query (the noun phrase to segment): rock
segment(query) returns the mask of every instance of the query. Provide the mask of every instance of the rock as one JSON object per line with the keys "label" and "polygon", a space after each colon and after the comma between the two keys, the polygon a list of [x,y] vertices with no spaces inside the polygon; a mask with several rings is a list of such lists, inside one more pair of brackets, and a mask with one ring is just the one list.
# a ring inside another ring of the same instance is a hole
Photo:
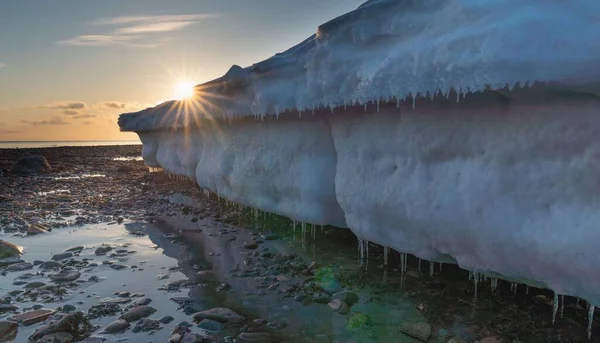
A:
{"label": "rock", "polygon": [[468,343],[468,342],[458,338],[451,338],[451,339],[446,342],[448,343]]}
{"label": "rock", "polygon": [[101,256],[99,255],[106,255],[110,250],[111,252],[112,248],[111,246],[101,246],[95,249],[95,255]]}
{"label": "rock", "polygon": [[39,309],[41,310],[36,310],[15,315],[9,318],[9,320],[14,322],[21,323],[24,325],[30,325],[45,320],[57,311],[45,309]]}
{"label": "rock", "polygon": [[35,342],[44,343],[70,343],[75,342],[74,336],[69,333],[65,332],[55,332],[57,333],[52,333],[45,335],[41,338],[42,339]]}
{"label": "rock", "polygon": [[323,292],[313,293],[313,301],[317,303],[326,304],[330,302],[331,296],[328,294]]}
{"label": "rock", "polygon": [[349,306],[339,299],[333,299],[332,301],[328,303],[328,306],[334,310],[336,312],[344,315],[348,313],[349,311]]}
{"label": "rock", "polygon": [[[417,323],[405,323],[401,324],[399,330],[407,335],[420,340],[424,342],[427,342],[431,335],[431,327],[428,323],[422,322]],[[491,341],[486,343],[492,343]]]}
{"label": "rock", "polygon": [[16,305],[12,304],[0,304],[0,313],[2,313],[11,311],[15,311],[19,309],[20,308]]}
{"label": "rock", "polygon": [[104,304],[100,304],[92,306],[88,311],[88,318],[93,319],[106,316],[111,316],[121,312],[121,309],[119,305],[115,303],[108,303]]}
{"label": "rock", "polygon": [[258,248],[258,244],[254,242],[249,242],[251,243],[246,243],[244,244],[244,248],[248,249],[253,250]]}
{"label": "rock", "polygon": [[81,253],[80,252],[85,248],[82,246],[75,246],[77,247],[72,247],[65,250],[65,252]]}
{"label": "rock", "polygon": [[501,343],[500,340],[495,337],[491,336],[490,337],[486,337],[479,340],[475,343]]}
{"label": "rock", "polygon": [[51,275],[50,277],[53,281],[58,282],[71,282],[79,278],[81,274],[77,271],[63,271],[56,274]]}
{"label": "rock", "polygon": [[28,270],[33,268],[33,264],[25,262],[21,262],[21,263],[12,264],[7,267],[6,270],[9,271],[13,272],[20,271]]}
{"label": "rock", "polygon": [[146,318],[145,318],[136,323],[136,324],[132,330],[134,332],[141,332],[139,331],[145,332],[153,330],[156,330],[160,328],[160,322],[157,320]]}
{"label": "rock", "polygon": [[197,326],[205,330],[214,332],[218,332],[222,330],[223,330],[224,326],[223,324],[217,321],[209,319],[204,319],[200,321],[200,322]]}
{"label": "rock", "polygon": [[338,299],[342,301],[350,307],[351,307],[356,303],[358,302],[359,298],[359,297],[355,292],[349,291],[345,291],[341,292],[338,292],[333,295],[333,299]]}
{"label": "rock", "polygon": [[138,306],[131,309],[120,317],[120,318],[125,320],[129,322],[138,320],[149,316],[156,312],[156,311],[157,310],[152,307],[148,306]]}
{"label": "rock", "polygon": [[66,253],[61,253],[53,255],[51,259],[53,260],[51,261],[59,261],[70,258],[74,256],[72,252],[64,252]]}
{"label": "rock", "polygon": [[120,270],[128,268],[127,266],[120,264],[114,263],[116,264],[111,264],[110,267],[111,268],[116,270]]}
{"label": "rock", "polygon": [[102,304],[123,304],[131,302],[131,299],[127,298],[104,298],[99,301],[101,305]]}
{"label": "rock", "polygon": [[26,289],[34,289],[42,287],[46,285],[44,282],[35,281],[27,283],[24,287]]}
{"label": "rock", "polygon": [[166,315],[157,320],[163,324],[167,324],[173,321],[174,319],[175,318],[169,315]]}
{"label": "rock", "polygon": [[84,340],[78,343],[102,343],[106,341],[106,338],[102,337],[94,336],[90,337],[89,337]]}
{"label": "rock", "polygon": [[153,300],[147,297],[142,297],[144,298],[140,298],[134,301],[133,304],[135,306],[140,306],[149,305],[152,301]]}
{"label": "rock", "polygon": [[0,240],[0,258],[17,257],[22,253],[23,248],[14,244],[4,240]]}
{"label": "rock", "polygon": [[16,335],[18,331],[18,325],[16,322],[8,321],[0,321],[0,342],[6,342],[13,341],[16,337]]}
{"label": "rock", "polygon": [[17,161],[12,167],[11,172],[15,174],[31,174],[47,172],[51,171],[51,167],[45,157],[41,156],[27,156],[29,157],[24,157]]}
{"label": "rock", "polygon": [[72,305],[68,304],[62,306],[62,312],[69,313],[76,311],[76,307]]}
{"label": "rock", "polygon": [[353,312],[348,315],[346,324],[349,328],[354,329],[363,328],[363,327],[371,325],[371,320],[369,316],[367,314],[359,312]]}
{"label": "rock", "polygon": [[58,269],[62,268],[62,264],[60,262],[54,261],[46,261],[42,263],[41,263],[38,268],[44,270]]}
{"label": "rock", "polygon": [[245,318],[232,310],[227,308],[219,307],[208,310],[196,313],[193,316],[194,320],[199,322],[204,319],[210,319],[222,322],[242,322]]}
{"label": "rock", "polygon": [[[21,263],[25,262],[25,261],[17,257],[8,257],[6,258],[0,259],[0,267],[6,266],[14,264]],[[3,252],[0,252],[0,256],[2,253]]]}
{"label": "rock", "polygon": [[271,342],[269,334],[264,332],[245,332],[239,335],[240,342],[247,343],[269,343]]}

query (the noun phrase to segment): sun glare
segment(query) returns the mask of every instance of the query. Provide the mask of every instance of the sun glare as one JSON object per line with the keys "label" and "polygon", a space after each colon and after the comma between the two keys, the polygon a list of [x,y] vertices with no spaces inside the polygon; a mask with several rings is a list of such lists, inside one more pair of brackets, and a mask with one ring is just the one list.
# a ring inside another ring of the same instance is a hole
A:
{"label": "sun glare", "polygon": [[183,100],[191,98],[194,96],[194,85],[193,83],[188,81],[183,81],[185,82],[180,82],[176,84],[174,92],[174,98],[177,100]]}

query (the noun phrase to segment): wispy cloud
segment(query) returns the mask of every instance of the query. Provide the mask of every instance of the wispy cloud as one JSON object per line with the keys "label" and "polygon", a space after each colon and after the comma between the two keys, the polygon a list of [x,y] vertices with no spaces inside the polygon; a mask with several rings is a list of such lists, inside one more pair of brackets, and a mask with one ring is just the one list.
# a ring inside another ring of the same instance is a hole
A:
{"label": "wispy cloud", "polygon": [[66,121],[59,117],[54,117],[48,120],[40,120],[42,121],[36,120],[32,121],[28,120],[21,120],[22,123],[29,124],[35,126],[57,125],[70,125],[70,123]]}
{"label": "wispy cloud", "polygon": [[80,119],[84,119],[95,118],[98,116],[94,114],[81,114],[79,115],[73,116],[72,118],[77,120]]}
{"label": "wispy cloud", "polygon": [[119,110],[130,109],[142,109],[153,106],[150,104],[144,104],[136,102],[126,102],[110,101],[105,102],[99,102],[91,106],[96,109],[101,109],[111,110],[115,109]]}
{"label": "wispy cloud", "polygon": [[78,115],[80,114],[80,112],[75,110],[64,110],[63,114],[71,116]]}
{"label": "wispy cloud", "polygon": [[56,43],[63,45],[86,46],[106,46],[120,44],[136,39],[137,37],[122,35],[82,35],[67,40],[63,40]]}
{"label": "wispy cloud", "polygon": [[124,16],[101,19],[88,23],[95,26],[119,26],[107,34],[82,35],[69,39],[57,42],[63,45],[86,46],[97,46],[126,45],[141,48],[153,48],[162,45],[165,41],[159,42],[155,39],[151,43],[134,41],[138,39],[142,39],[144,34],[169,32],[178,31],[190,26],[200,23],[201,21],[218,17],[216,14],[187,14],[183,15],[168,15],[146,16]]}
{"label": "wispy cloud", "polygon": [[76,101],[65,101],[61,102],[57,102],[55,103],[38,106],[38,108],[57,110],[76,110],[83,109],[87,108],[87,106],[84,102]]}

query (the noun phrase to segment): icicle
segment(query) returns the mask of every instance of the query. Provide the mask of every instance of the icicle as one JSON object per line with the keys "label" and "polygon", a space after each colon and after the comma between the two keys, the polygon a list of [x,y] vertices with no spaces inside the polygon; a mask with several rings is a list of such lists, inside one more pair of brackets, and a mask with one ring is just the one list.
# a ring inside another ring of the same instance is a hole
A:
{"label": "icicle", "polygon": [[513,292],[515,296],[516,296],[518,288],[518,284],[515,283],[514,286]]}
{"label": "icicle", "polygon": [[367,102],[365,102],[364,107],[364,111],[368,110],[367,109]]}
{"label": "icicle", "polygon": [[293,221],[293,229],[294,235],[295,237],[296,227],[296,221]]}
{"label": "icicle", "polygon": [[381,111],[380,110],[380,101],[381,100],[377,99],[377,112]]}
{"label": "icicle", "polygon": [[526,295],[530,294],[529,293],[529,286],[526,286]]}
{"label": "icicle", "polygon": [[344,100],[344,110],[347,110],[347,102],[348,101]]}
{"label": "icicle", "polygon": [[418,258],[418,271],[421,272],[421,260],[422,259]]}
{"label": "icicle", "polygon": [[400,108],[400,100],[398,97],[396,100],[396,108]]}
{"label": "icicle", "polygon": [[384,247],[384,266],[387,266],[388,264],[388,259],[389,249],[388,247]]}
{"label": "icicle", "polygon": [[552,321],[552,325],[554,325],[556,317],[556,315],[558,310],[558,306],[559,298],[557,293],[555,291],[554,296],[553,306]]}
{"label": "icicle", "polygon": [[416,106],[416,95],[413,95],[412,109],[414,110]]}
{"label": "icicle", "polygon": [[564,295],[561,295],[560,298],[560,304],[561,302],[560,307],[559,318],[562,318],[564,313],[564,304],[565,300]]}
{"label": "icicle", "polygon": [[491,286],[492,292],[496,292],[495,291],[497,288],[498,283],[498,279],[496,278],[492,278],[491,281]]}
{"label": "icicle", "polygon": [[473,273],[474,287],[474,297],[477,298],[478,292],[479,274],[480,273],[475,272]]}
{"label": "icicle", "polygon": [[439,267],[439,271],[442,272],[443,264],[444,263],[440,263]]}
{"label": "icicle", "polygon": [[592,326],[595,308],[596,307],[591,304],[589,304],[588,313],[588,324],[587,331],[588,339],[591,339],[592,331]]}
{"label": "icicle", "polygon": [[578,308],[580,300],[580,298],[577,298],[576,303],[576,308]]}
{"label": "icicle", "polygon": [[312,115],[316,114],[315,113],[315,108],[313,105],[312,111]]}
{"label": "icicle", "polygon": [[299,111],[299,119],[303,118],[302,117],[302,111]]}
{"label": "icicle", "polygon": [[434,273],[434,262],[432,261],[430,261],[430,277],[433,277]]}

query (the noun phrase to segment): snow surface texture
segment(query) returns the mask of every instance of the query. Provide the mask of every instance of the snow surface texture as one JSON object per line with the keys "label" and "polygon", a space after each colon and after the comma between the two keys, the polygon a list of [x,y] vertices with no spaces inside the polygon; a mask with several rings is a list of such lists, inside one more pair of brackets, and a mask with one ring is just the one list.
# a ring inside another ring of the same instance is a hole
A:
{"label": "snow surface texture", "polygon": [[600,45],[596,42],[600,34],[600,1],[591,0],[382,0],[368,2],[356,10],[320,26],[316,34],[293,48],[248,68],[234,67],[220,79],[198,86],[197,90],[203,98],[193,116],[182,114],[191,112],[175,102],[168,102],[151,109],[123,117],[119,124],[123,130],[138,131],[169,127],[189,127],[197,117],[226,118],[275,114],[288,110],[312,111],[316,106],[339,107],[352,103],[391,98],[404,99],[413,95],[447,94],[454,88],[459,94],[483,90],[487,87],[493,89],[512,88],[516,83],[550,82],[558,87],[579,89],[600,94],[600,70],[597,66],[600,59]]}
{"label": "snow surface texture", "polygon": [[[357,10],[319,27],[317,34],[285,52],[248,68],[232,67],[224,77],[198,87],[195,102],[168,102],[151,109],[122,115],[118,121],[122,130],[138,132],[144,144],[143,157],[148,165],[197,179],[198,184],[232,201],[309,223],[349,227],[361,238],[429,260],[454,261],[464,268],[548,287],[559,293],[581,297],[600,305],[600,255],[598,251],[600,204],[596,199],[600,193],[600,102],[598,98],[600,47],[595,41],[600,32],[600,1],[439,0],[405,1],[380,0],[368,2]],[[535,86],[525,89],[511,87],[527,82]],[[437,95],[432,102],[415,96]]]}

